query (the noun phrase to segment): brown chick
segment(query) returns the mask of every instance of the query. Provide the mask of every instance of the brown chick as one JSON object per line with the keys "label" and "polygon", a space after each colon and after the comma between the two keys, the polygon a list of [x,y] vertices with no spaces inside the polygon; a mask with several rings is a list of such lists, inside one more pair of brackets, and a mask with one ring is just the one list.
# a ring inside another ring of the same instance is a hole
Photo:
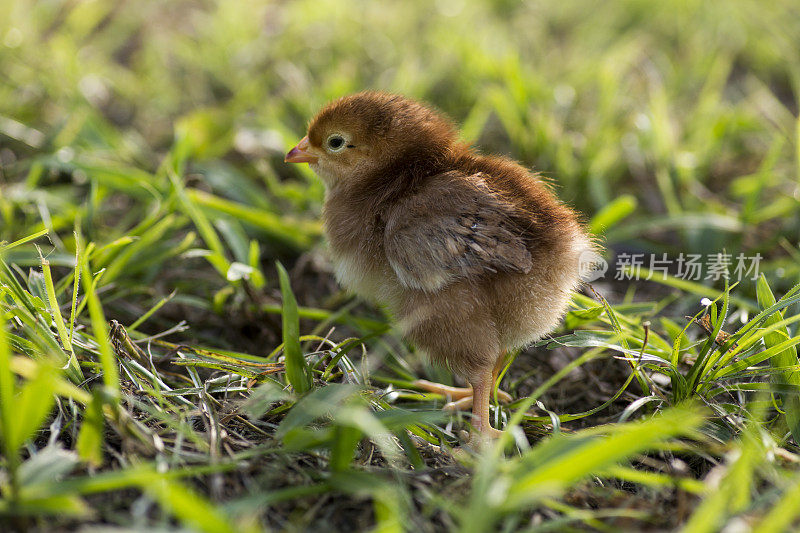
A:
{"label": "brown chick", "polygon": [[373,302],[387,306],[405,337],[436,362],[445,364],[468,380],[472,389],[459,389],[421,381],[417,385],[461,400],[450,406],[473,406],[473,428],[481,438],[500,435],[489,423],[490,394],[507,353],[540,339],[557,325],[569,304],[570,292],[579,284],[579,256],[594,247],[573,211],[561,203],[538,176],[508,158],[482,155],[458,139],[453,123],[431,108],[401,96],[379,92],[363,92],[338,99],[322,109],[309,125],[308,134],[285,156],[285,162],[307,162],[325,183],[324,226],[337,279],[344,287]]}

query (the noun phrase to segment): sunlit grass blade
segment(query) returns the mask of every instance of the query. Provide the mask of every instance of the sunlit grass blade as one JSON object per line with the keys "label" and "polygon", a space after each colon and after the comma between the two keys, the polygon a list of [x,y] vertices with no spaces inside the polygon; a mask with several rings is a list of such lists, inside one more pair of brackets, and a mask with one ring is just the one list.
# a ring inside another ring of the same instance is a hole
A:
{"label": "sunlit grass blade", "polygon": [[[800,444],[800,398],[795,395],[782,394],[783,408],[788,426],[796,442]],[[777,368],[794,366],[799,364],[796,348],[794,344],[790,344],[773,355],[769,360],[772,367]],[[757,294],[759,303],[763,309],[775,305],[775,298],[765,278],[762,273],[757,283]],[[793,387],[800,391],[800,372],[794,371],[786,371],[771,375],[773,382],[779,385]],[[784,327],[776,331],[767,334],[763,337],[765,346],[769,349],[773,349],[785,343],[790,337],[788,328]],[[765,325],[769,326],[783,320],[782,314],[778,311],[766,319]]]}
{"label": "sunlit grass blade", "polygon": [[99,348],[100,361],[103,371],[103,381],[113,398],[118,398],[120,388],[118,364],[109,339],[109,332],[107,322],[99,299],[95,291],[94,279],[88,266],[84,261],[84,267],[82,278],[92,326],[93,337]]}
{"label": "sunlit grass blade", "polygon": [[621,195],[600,210],[591,220],[588,227],[590,233],[598,235],[603,233],[631,214],[636,208],[638,203],[635,197],[631,195]]}
{"label": "sunlit grass blade", "polygon": [[103,461],[103,448],[104,440],[103,431],[104,427],[103,406],[103,400],[102,395],[96,390],[92,396],[92,401],[85,408],[76,446],[76,448],[81,458],[96,467],[101,465]]}
{"label": "sunlit grass blade", "polygon": [[679,436],[692,434],[704,419],[704,415],[697,407],[687,406],[672,409],[650,419],[623,425],[609,427],[605,436],[583,437],[579,435],[567,437],[555,437],[533,449],[521,458],[508,491],[508,498],[501,504],[501,508],[511,509],[546,495],[557,494],[576,481],[611,464],[623,461],[668,439]]}
{"label": "sunlit grass blade", "polygon": [[38,498],[26,499],[19,502],[12,502],[0,500],[0,516],[12,516],[23,517],[27,516],[40,517],[46,516],[61,517],[71,517],[76,518],[91,515],[89,508],[81,498],[75,496],[65,495],[61,495],[44,498]]}
{"label": "sunlit grass blade", "polygon": [[18,454],[20,447],[33,437],[43,424],[55,401],[54,394],[54,387],[57,371],[46,362],[37,365],[35,374],[21,386],[11,405],[13,410],[9,414],[9,418],[4,437],[9,454]]}
{"label": "sunlit grass blade", "polygon": [[175,515],[181,522],[195,530],[207,533],[223,533],[239,531],[215,505],[187,486],[175,480],[164,478],[156,479],[151,483],[145,484],[141,487],[163,507]]}
{"label": "sunlit grass blade", "polygon": [[312,388],[312,377],[301,348],[299,337],[299,318],[296,300],[292,291],[288,274],[281,264],[277,262],[277,267],[283,303],[282,315],[284,356],[286,367],[286,378],[298,394],[303,394]]}
{"label": "sunlit grass blade", "polygon": [[42,256],[40,251],[42,270],[44,276],[46,293],[51,315],[56,326],[61,344],[67,355],[67,360],[64,366],[67,370],[68,375],[77,383],[83,382],[84,377],[77,360],[71,341],[71,336],[68,332],[63,319],[57,297],[50,268],[49,262]]}
{"label": "sunlit grass blade", "polygon": [[184,210],[193,221],[200,235],[208,247],[210,252],[207,259],[222,276],[226,278],[230,266],[230,262],[226,256],[225,250],[219,237],[207,217],[194,201],[187,193],[180,177],[176,174],[170,172],[169,177],[181,205]]}
{"label": "sunlit grass blade", "polygon": [[296,249],[303,249],[309,246],[320,233],[321,229],[318,223],[300,220],[292,221],[276,215],[265,210],[235,203],[199,190],[188,189],[185,194],[194,205],[206,207],[231,216],[246,223],[256,227],[278,242]]}
{"label": "sunlit grass blade", "polygon": [[32,241],[49,233],[49,229],[44,229],[20,239],[11,243],[0,242],[0,253]]}
{"label": "sunlit grass blade", "polygon": [[461,518],[461,529],[466,532],[491,530],[503,515],[526,509],[548,497],[559,496],[575,483],[593,474],[598,474],[621,462],[629,461],[639,453],[659,447],[671,439],[694,434],[707,415],[696,405],[687,404],[664,412],[651,418],[631,423],[594,428],[571,435],[558,434],[529,449],[519,458],[504,464],[496,455],[483,457],[477,473],[471,500]]}
{"label": "sunlit grass blade", "polygon": [[[85,390],[79,387],[63,377],[62,375],[57,374],[52,376],[53,380],[52,383],[53,393],[64,398],[73,400],[85,406],[90,403],[92,396]],[[27,380],[32,380],[40,373],[40,363],[29,357],[21,356],[16,356],[10,360],[10,368],[13,373],[18,375]]]}
{"label": "sunlit grass blade", "polygon": [[14,425],[13,419],[15,415],[14,400],[16,393],[15,378],[11,369],[11,352],[7,337],[7,320],[1,307],[0,309],[0,438],[2,446],[8,465],[11,496],[15,497],[18,488],[16,482],[16,470],[18,462],[17,451],[13,444],[16,438],[13,434],[12,425]]}
{"label": "sunlit grass blade", "polygon": [[606,473],[614,478],[655,488],[671,489],[677,487],[691,494],[702,494],[705,490],[705,486],[702,482],[692,478],[683,476],[673,476],[661,473],[648,471],[617,465],[606,468]]}
{"label": "sunlit grass blade", "polygon": [[718,486],[709,486],[704,498],[697,507],[688,521],[683,531],[690,533],[708,533],[719,531],[726,520],[732,514],[742,511],[749,505],[751,496],[751,485],[756,474],[758,467],[766,461],[762,442],[757,433],[758,429],[751,425],[746,431],[744,438],[739,439],[733,444],[735,452],[728,455],[728,462],[725,477],[718,481]]}
{"label": "sunlit grass blade", "polygon": [[143,323],[148,319],[160,309],[167,303],[175,297],[176,293],[175,291],[166,296],[162,298],[152,307],[144,313],[131,324],[128,329],[135,330]]}
{"label": "sunlit grass blade", "polygon": [[613,328],[619,339],[620,343],[624,349],[623,354],[628,358],[632,368],[636,375],[637,380],[643,391],[650,395],[650,388],[648,383],[641,373],[637,363],[635,363],[633,358],[628,351],[629,347],[625,333],[623,332],[623,328],[616,314],[605,298],[595,291],[595,296],[599,298],[609,320]]}
{"label": "sunlit grass blade", "polygon": [[[713,288],[699,283],[660,272],[656,273],[646,268],[640,268],[638,274],[641,279],[646,279],[696,295],[714,300],[719,298],[722,291]],[[730,300],[737,305],[746,309],[753,311],[757,310],[756,305],[751,301],[739,296],[733,295]],[[625,271],[631,274],[634,273],[630,266],[625,266]]]}
{"label": "sunlit grass blade", "polygon": [[117,279],[124,270],[130,269],[133,258],[164,240],[164,236],[172,227],[176,225],[176,216],[168,215],[146,230],[142,235],[126,244],[116,256],[105,266],[104,283],[109,283]]}
{"label": "sunlit grass blade", "polygon": [[759,522],[751,529],[752,533],[772,533],[780,531],[789,531],[792,525],[800,514],[800,506],[797,505],[800,500],[800,476],[795,476],[791,483],[779,499]]}
{"label": "sunlit grass blade", "polygon": [[339,425],[334,429],[333,440],[333,444],[331,452],[331,462],[330,466],[332,471],[343,471],[349,468],[358,444],[363,436],[362,432],[357,428],[348,426]]}

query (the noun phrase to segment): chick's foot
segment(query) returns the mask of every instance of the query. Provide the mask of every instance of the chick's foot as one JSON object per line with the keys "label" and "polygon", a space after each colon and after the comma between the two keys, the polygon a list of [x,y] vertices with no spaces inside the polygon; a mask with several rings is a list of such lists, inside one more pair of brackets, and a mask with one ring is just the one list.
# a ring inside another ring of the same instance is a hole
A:
{"label": "chick's foot", "polygon": [[[428,392],[439,394],[451,400],[442,408],[447,411],[459,411],[469,409],[473,403],[473,391],[472,387],[455,387],[433,382],[426,380],[416,380],[413,385]],[[513,400],[510,394],[501,390],[497,390],[497,399],[502,403],[509,403]]]}
{"label": "chick's foot", "polygon": [[467,445],[472,448],[480,450],[483,447],[489,445],[494,441],[503,435],[503,431],[490,427],[483,427],[480,431],[475,431],[471,432]]}

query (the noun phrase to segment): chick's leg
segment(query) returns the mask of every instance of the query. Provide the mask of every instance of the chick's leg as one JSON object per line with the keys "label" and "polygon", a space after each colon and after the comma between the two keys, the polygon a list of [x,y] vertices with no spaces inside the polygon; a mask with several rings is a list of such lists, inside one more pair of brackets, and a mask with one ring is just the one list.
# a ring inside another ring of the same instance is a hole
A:
{"label": "chick's leg", "polygon": [[489,411],[490,397],[494,384],[495,377],[492,372],[487,371],[480,374],[471,380],[472,387],[474,392],[472,411],[473,416],[472,423],[477,437],[483,440],[490,438],[498,438],[503,432],[493,428],[492,429],[489,418]]}

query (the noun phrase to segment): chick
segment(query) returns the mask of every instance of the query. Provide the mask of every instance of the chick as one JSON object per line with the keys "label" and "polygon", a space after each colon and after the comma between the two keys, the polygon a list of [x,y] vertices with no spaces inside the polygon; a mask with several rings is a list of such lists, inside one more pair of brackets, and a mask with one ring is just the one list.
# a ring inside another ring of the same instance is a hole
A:
{"label": "chick", "polygon": [[[285,157],[285,162],[308,163],[326,184],[323,220],[337,280],[346,288],[390,310],[404,336],[437,363],[445,364],[466,379],[471,387],[464,390],[419,380],[417,386],[458,399],[451,407],[472,407],[473,437],[497,437],[501,432],[491,427],[489,419],[490,397],[506,353],[534,342],[555,328],[566,310],[571,291],[579,285],[579,256],[594,247],[575,212],[560,202],[540,178],[509,158],[483,155],[460,141],[451,121],[429,107],[401,96],[379,92],[362,92],[336,100],[323,108],[311,122],[307,134]],[[503,392],[500,399],[511,399]]]}

